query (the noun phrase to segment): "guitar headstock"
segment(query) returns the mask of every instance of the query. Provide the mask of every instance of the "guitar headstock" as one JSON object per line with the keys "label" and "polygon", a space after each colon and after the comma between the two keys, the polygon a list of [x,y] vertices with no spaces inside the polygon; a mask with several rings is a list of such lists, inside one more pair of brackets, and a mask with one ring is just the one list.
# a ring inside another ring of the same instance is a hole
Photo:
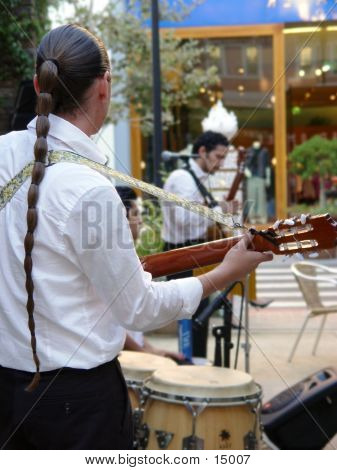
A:
{"label": "guitar headstock", "polygon": [[291,255],[297,253],[316,252],[321,250],[334,248],[337,244],[337,222],[328,214],[310,216],[309,215],[282,220],[275,223],[274,226],[262,231],[250,230],[255,236],[253,242],[253,247],[258,251],[273,251],[274,254],[281,255]]}

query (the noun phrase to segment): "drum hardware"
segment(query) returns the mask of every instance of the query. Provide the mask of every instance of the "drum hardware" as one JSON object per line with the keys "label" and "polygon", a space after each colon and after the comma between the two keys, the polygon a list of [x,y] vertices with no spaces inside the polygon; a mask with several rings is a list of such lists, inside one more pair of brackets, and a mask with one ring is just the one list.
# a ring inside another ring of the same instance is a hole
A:
{"label": "drum hardware", "polygon": [[159,448],[162,450],[167,448],[172,440],[174,436],[174,433],[164,431],[160,430],[155,430],[156,437]]}
{"label": "drum hardware", "polygon": [[[252,406],[251,411],[255,416],[254,430],[247,433],[244,437],[244,449],[247,450],[256,450],[258,447],[258,441],[256,437],[258,424],[260,422],[260,418],[259,420],[262,405],[261,398],[256,402],[256,400],[246,400],[247,405],[249,403],[253,405],[255,402],[256,406]],[[260,432],[262,435],[262,426],[260,423]],[[260,387],[258,384],[257,385]]]}
{"label": "drum hardware", "polygon": [[134,439],[134,449],[140,450],[144,450],[147,448],[149,436],[149,428],[146,423],[143,423],[144,409],[146,402],[148,398],[148,393],[144,390],[138,386],[131,386],[134,391],[138,397],[139,401],[139,407],[134,409],[133,412]]}
{"label": "drum hardware", "polygon": [[251,430],[249,433],[244,436],[244,449],[247,450],[256,450],[257,448],[257,440],[255,435]]}
{"label": "drum hardware", "polygon": [[135,409],[133,413],[134,436],[134,449],[140,450],[144,450],[147,448],[149,437],[149,429],[146,423],[143,423],[143,419],[144,409]]}
{"label": "drum hardware", "polygon": [[189,436],[183,438],[182,445],[182,450],[204,450],[204,440],[196,436],[196,422],[197,418],[207,406],[206,402],[197,406],[192,406],[190,402],[184,400],[184,403],[187,409],[192,415],[192,434]]}

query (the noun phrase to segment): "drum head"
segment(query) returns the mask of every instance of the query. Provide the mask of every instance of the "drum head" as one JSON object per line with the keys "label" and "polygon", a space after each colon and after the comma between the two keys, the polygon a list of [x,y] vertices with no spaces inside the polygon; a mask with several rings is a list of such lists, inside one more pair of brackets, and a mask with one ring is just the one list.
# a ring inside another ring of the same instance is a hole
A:
{"label": "drum head", "polygon": [[154,372],[150,378],[146,380],[145,384],[147,389],[152,393],[163,396],[179,397],[183,400],[190,397],[202,400],[206,398],[213,399],[225,399],[242,397],[245,398],[256,395],[260,389],[249,374],[240,371],[224,368],[204,366],[181,366],[171,369],[161,369]]}
{"label": "drum head", "polygon": [[118,357],[120,363],[126,380],[132,380],[142,382],[152,374],[157,369],[177,367],[177,364],[172,359],[152,354],[132,351],[122,351]]}

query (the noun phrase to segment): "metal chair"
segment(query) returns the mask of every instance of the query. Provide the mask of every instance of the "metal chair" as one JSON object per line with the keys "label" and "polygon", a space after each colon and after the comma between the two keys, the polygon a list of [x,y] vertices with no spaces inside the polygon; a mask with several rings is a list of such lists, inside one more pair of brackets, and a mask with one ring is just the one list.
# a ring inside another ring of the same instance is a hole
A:
{"label": "metal chair", "polygon": [[336,287],[337,285],[337,270],[328,267],[317,263],[307,261],[292,263],[291,269],[295,277],[307,306],[309,310],[309,312],[305,319],[288,359],[288,362],[291,362],[309,319],[321,315],[323,316],[313,349],[312,354],[315,355],[316,351],[326,320],[328,314],[337,313],[337,305],[329,306],[324,306],[321,300],[318,283],[320,282],[329,283]]}

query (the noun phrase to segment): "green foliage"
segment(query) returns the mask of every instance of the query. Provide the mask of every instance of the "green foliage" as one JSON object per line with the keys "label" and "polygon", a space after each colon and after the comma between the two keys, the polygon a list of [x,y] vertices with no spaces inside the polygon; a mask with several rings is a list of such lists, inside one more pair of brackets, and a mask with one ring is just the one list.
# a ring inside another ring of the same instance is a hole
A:
{"label": "green foliage", "polygon": [[157,201],[152,201],[146,198],[143,202],[143,210],[142,214],[143,220],[143,226],[141,230],[139,238],[136,245],[137,253],[140,256],[157,253],[163,251],[163,242],[161,237],[162,221],[162,213]]}
{"label": "green foliage", "polygon": [[288,157],[291,164],[291,170],[295,173],[300,175],[304,179],[310,179],[315,173],[319,173],[323,177],[337,174],[337,139],[329,140],[318,136],[314,136],[302,144],[295,147]]}
{"label": "green foliage", "polygon": [[32,77],[34,69],[34,56],[33,51],[42,35],[48,30],[50,25],[47,20],[47,14],[48,6],[52,4],[55,5],[57,1],[39,0],[26,1],[23,6],[22,0],[6,0],[6,2],[0,2],[0,40],[2,56],[2,62],[0,70],[0,80],[12,80],[28,78]]}
{"label": "green foliage", "polygon": [[[87,26],[102,38],[111,52],[111,59],[113,79],[113,90],[111,108],[111,119],[115,121],[128,115],[131,104],[140,118],[141,129],[144,136],[151,135],[153,131],[152,97],[151,40],[150,28],[151,0],[129,0],[125,11],[121,11],[121,0],[110,0],[104,10],[98,13],[94,13],[79,1],[68,1],[74,8],[74,14],[72,20]],[[201,86],[208,86],[218,83],[217,67],[213,65],[205,68],[205,59],[212,54],[213,48],[207,45],[201,46],[197,40],[182,40],[175,37],[173,31],[161,34],[160,44],[162,81],[161,79],[162,116],[163,128],[166,129],[174,123],[173,109],[177,109],[198,95]],[[161,0],[160,5],[161,18],[173,21],[179,21],[195,7],[202,0],[196,0],[188,5],[182,0],[176,0],[173,8],[167,0]]]}
{"label": "green foliage", "polygon": [[337,214],[337,201],[333,201],[331,202],[327,202],[323,207],[319,204],[300,204],[292,205],[288,208],[288,212],[289,216],[298,216],[301,214],[305,214],[318,215],[324,213],[328,213],[336,218]]}

